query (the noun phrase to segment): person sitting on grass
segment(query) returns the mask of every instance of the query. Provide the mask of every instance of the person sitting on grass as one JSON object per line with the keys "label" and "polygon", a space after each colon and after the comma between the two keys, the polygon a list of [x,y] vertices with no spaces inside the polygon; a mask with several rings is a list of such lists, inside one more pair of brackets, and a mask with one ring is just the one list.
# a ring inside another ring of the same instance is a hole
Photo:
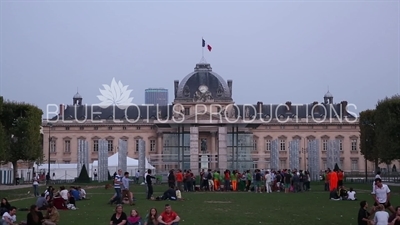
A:
{"label": "person sitting on grass", "polygon": [[132,209],[130,215],[127,219],[127,225],[141,225],[141,218],[138,213],[137,210],[133,209],[133,211]]}
{"label": "person sitting on grass", "polygon": [[156,198],[156,200],[167,200],[176,201],[177,199],[176,192],[172,185],[169,189],[164,192],[162,196]]}
{"label": "person sitting on grass", "polygon": [[178,187],[175,188],[175,189],[177,200],[182,201],[180,200],[185,200],[182,198],[182,194]]}
{"label": "person sitting on grass", "polygon": [[180,220],[180,218],[177,213],[175,213],[172,209],[171,205],[167,204],[166,203],[164,212],[162,212],[158,218],[159,225],[178,225]]}
{"label": "person sitting on grass", "polygon": [[396,213],[394,213],[390,216],[388,220],[389,224],[390,225],[400,225],[400,206],[397,206],[395,209]]}
{"label": "person sitting on grass", "polygon": [[86,195],[86,191],[82,188],[79,186],[78,185],[77,189],[79,193],[80,200],[87,200],[88,199]]}
{"label": "person sitting on grass", "polygon": [[47,209],[45,219],[44,219],[42,224],[45,225],[57,225],[59,222],[59,217],[60,219],[59,213],[56,207],[53,206],[53,204],[49,204],[47,207]]}
{"label": "person sitting on grass", "polygon": [[349,200],[353,201],[357,200],[356,196],[356,192],[352,189],[354,188],[350,188],[348,194],[347,192],[348,196],[347,200]]}
{"label": "person sitting on grass", "polygon": [[36,205],[39,209],[40,210],[46,210],[47,205],[48,203],[45,197],[45,193],[42,193],[40,197],[37,199],[36,204]]}
{"label": "person sitting on grass", "polygon": [[30,211],[27,215],[27,218],[26,225],[42,225],[42,221],[44,220],[44,217],[42,213],[37,206],[38,205],[33,205],[30,207]]}
{"label": "person sitting on grass", "polygon": [[115,209],[115,213],[112,216],[110,220],[110,225],[126,225],[127,221],[127,216],[123,211],[123,206],[120,204],[118,204]]}
{"label": "person sitting on grass", "polygon": [[157,218],[158,220],[157,210],[156,208],[152,208],[148,211],[150,212],[146,215],[146,218],[144,224],[145,225],[158,225],[158,221]]}
{"label": "person sitting on grass", "polygon": [[1,216],[6,212],[8,212],[11,208],[11,206],[7,199],[8,198],[4,198],[1,200],[0,211],[0,216]]}
{"label": "person sitting on grass", "polygon": [[343,200],[347,200],[348,196],[348,193],[344,186],[340,186],[339,189],[338,194],[342,201]]}
{"label": "person sitting on grass", "polygon": [[15,222],[17,221],[16,216],[16,211],[17,211],[16,207],[12,206],[11,206],[9,211],[4,213],[2,216],[2,221],[1,219],[2,224],[0,225],[14,225],[18,224]]}
{"label": "person sitting on grass", "polygon": [[338,201],[341,200],[340,196],[338,195],[338,191],[336,188],[330,191],[330,200]]}
{"label": "person sitting on grass", "polygon": [[375,212],[374,218],[373,220],[375,225],[387,225],[388,223],[389,217],[389,213],[385,211],[385,209],[384,205],[381,205],[381,204],[376,207],[377,212]]}
{"label": "person sitting on grass", "polygon": [[368,203],[365,201],[361,201],[360,204],[360,208],[358,214],[358,225],[372,225],[373,223],[373,221],[369,219],[370,215],[370,212],[368,210]]}

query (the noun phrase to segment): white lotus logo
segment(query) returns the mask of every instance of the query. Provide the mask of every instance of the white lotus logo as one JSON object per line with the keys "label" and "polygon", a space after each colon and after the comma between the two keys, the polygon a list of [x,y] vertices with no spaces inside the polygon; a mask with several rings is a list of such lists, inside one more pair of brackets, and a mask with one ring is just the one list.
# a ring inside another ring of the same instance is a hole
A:
{"label": "white lotus logo", "polygon": [[128,90],[128,85],[124,86],[121,82],[121,81],[116,82],[114,77],[111,83],[111,85],[103,85],[103,89],[99,89],[99,90],[101,94],[97,96],[100,101],[101,101],[100,106],[104,108],[106,108],[110,106],[115,105],[119,108],[125,108],[130,107],[128,106],[132,104],[133,97],[130,97],[132,90]]}

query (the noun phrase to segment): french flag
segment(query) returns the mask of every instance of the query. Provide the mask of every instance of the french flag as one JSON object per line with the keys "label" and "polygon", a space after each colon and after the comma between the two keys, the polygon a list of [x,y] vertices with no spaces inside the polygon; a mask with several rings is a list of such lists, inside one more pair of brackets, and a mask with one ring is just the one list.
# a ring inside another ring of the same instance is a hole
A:
{"label": "french flag", "polygon": [[[208,52],[209,50],[211,53],[212,50],[212,46],[208,44],[207,45]],[[203,38],[202,41],[202,47],[206,47],[206,42]]]}

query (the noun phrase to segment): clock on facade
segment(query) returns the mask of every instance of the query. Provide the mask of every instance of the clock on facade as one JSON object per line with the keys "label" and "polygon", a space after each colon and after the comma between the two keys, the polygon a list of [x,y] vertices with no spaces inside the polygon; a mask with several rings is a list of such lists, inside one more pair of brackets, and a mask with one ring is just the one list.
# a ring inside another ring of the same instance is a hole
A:
{"label": "clock on facade", "polygon": [[208,91],[208,87],[205,85],[200,85],[202,86],[198,86],[200,87],[198,88],[200,92],[204,94],[205,93]]}

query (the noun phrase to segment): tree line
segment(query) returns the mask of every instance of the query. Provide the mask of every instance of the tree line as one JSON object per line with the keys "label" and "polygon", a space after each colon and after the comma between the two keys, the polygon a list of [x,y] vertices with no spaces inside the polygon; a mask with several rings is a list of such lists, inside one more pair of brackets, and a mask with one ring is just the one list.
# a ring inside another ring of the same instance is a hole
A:
{"label": "tree line", "polygon": [[395,95],[378,101],[375,109],[366,110],[360,113],[359,121],[360,133],[360,151],[368,161],[374,162],[375,170],[376,171],[380,170],[378,164],[383,163],[390,165],[392,161],[400,159],[400,95]]}
{"label": "tree line", "polygon": [[5,101],[1,95],[0,97],[0,163],[4,164],[8,163],[12,163],[14,170],[14,174],[17,174],[18,168],[18,161],[37,162],[41,162],[43,158],[42,136],[40,132],[43,112],[36,106],[22,102]]}

